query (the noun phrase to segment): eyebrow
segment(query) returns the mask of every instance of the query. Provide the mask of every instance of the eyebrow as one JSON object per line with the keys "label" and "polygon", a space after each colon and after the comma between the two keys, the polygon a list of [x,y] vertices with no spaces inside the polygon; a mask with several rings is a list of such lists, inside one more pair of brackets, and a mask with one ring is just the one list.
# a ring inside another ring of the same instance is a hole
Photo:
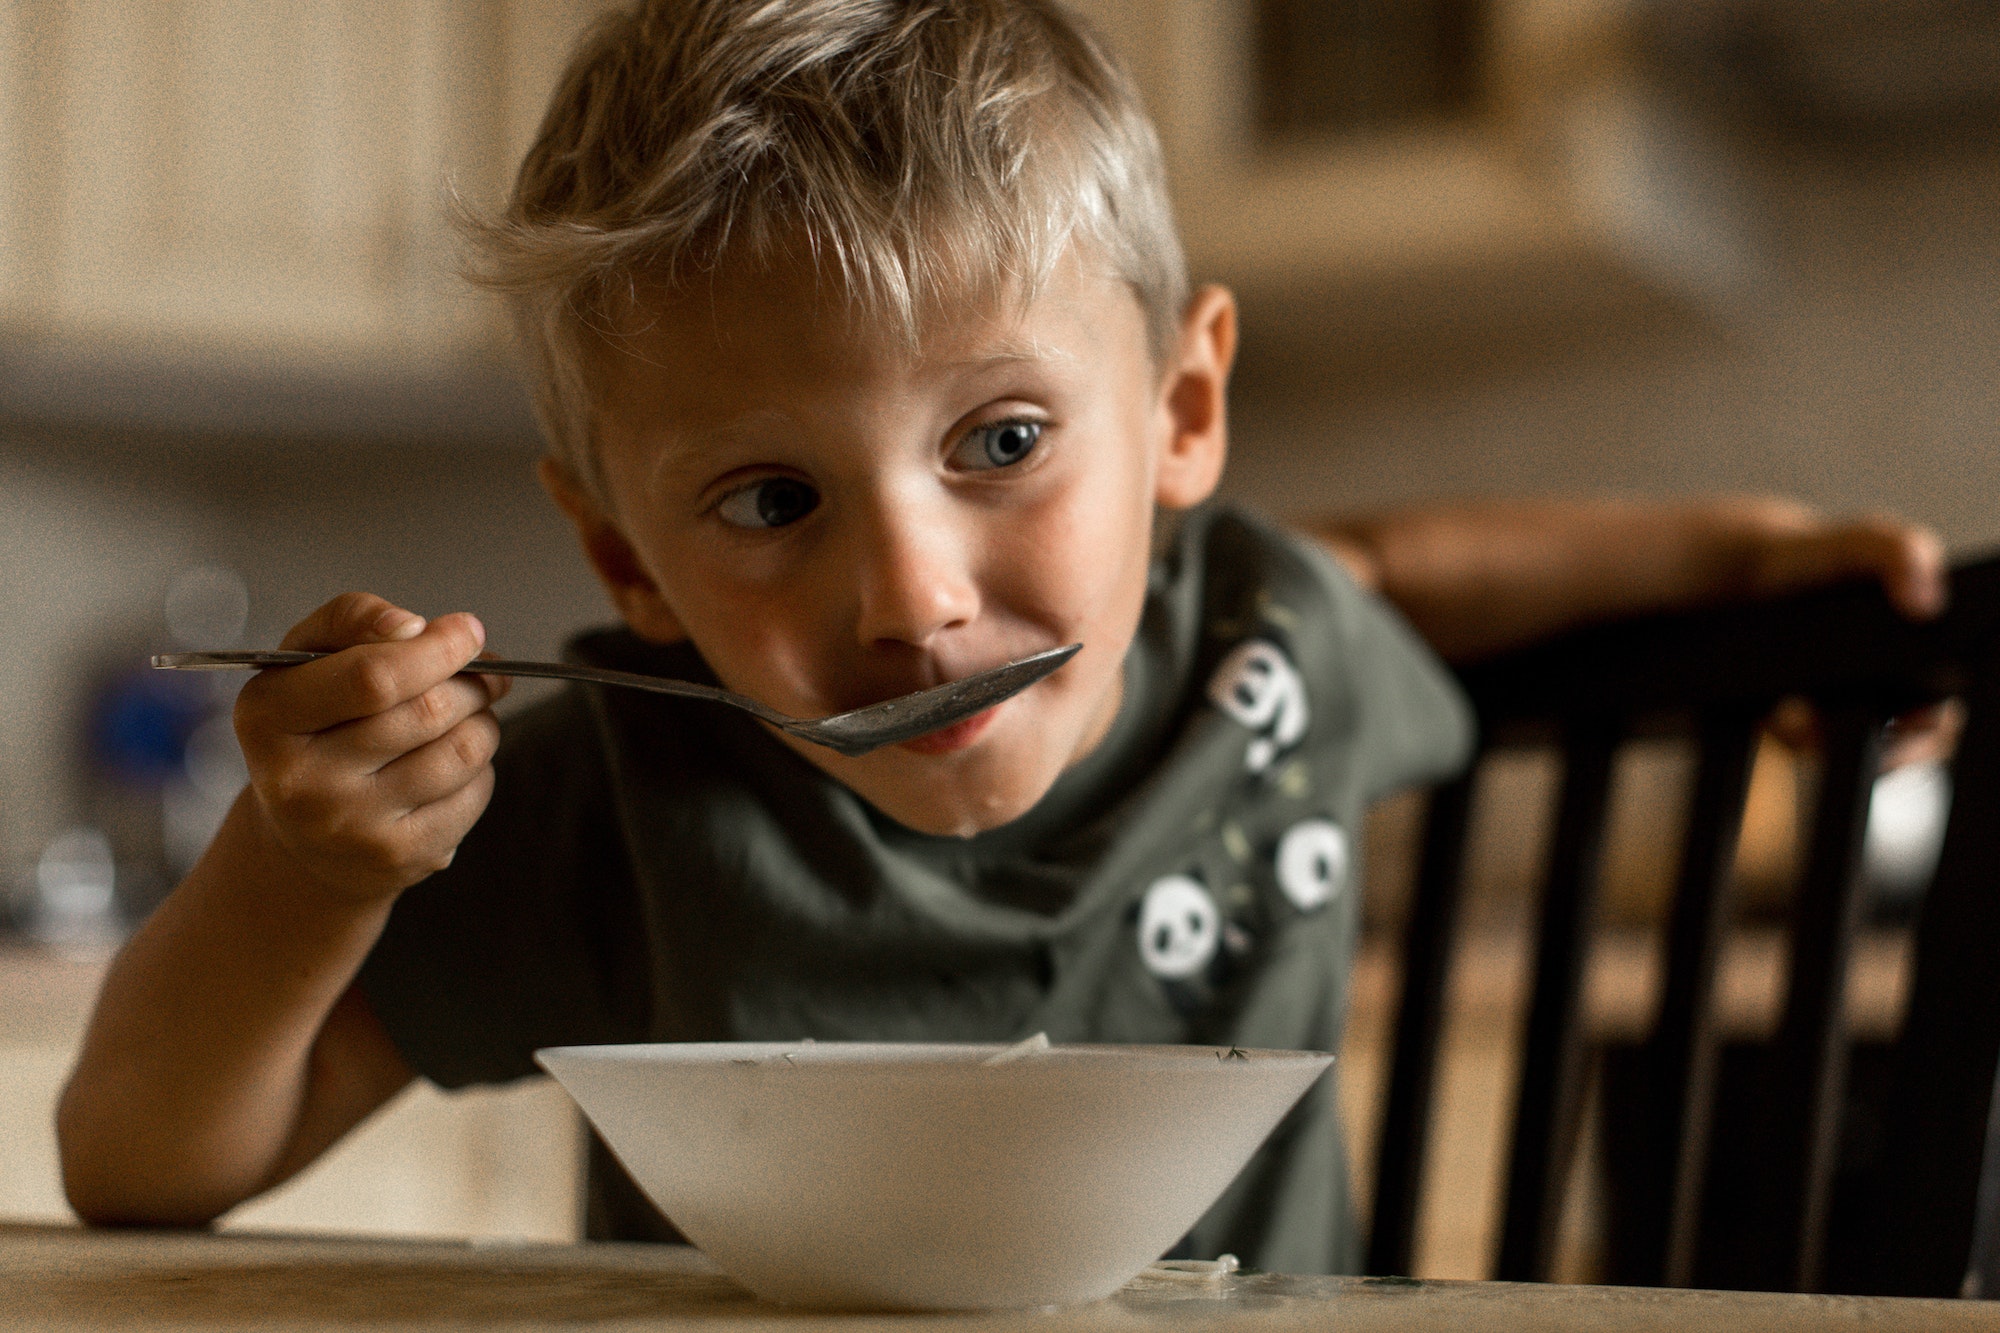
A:
{"label": "eyebrow", "polygon": [[704,447],[738,440],[756,433],[762,427],[795,425],[784,411],[771,408],[756,408],[709,428],[690,431],[665,430],[654,437],[660,446],[657,455],[648,471],[648,490],[657,486],[660,477],[694,456]]}
{"label": "eyebrow", "polygon": [[784,410],[772,407],[757,407],[736,415],[711,427],[689,431],[668,431],[669,439],[688,444],[699,445],[733,441],[754,434],[773,426],[796,429],[798,423]]}
{"label": "eyebrow", "polygon": [[1074,362],[1078,358],[1072,352],[1037,342],[1007,338],[999,341],[992,350],[986,353],[939,363],[947,369],[981,369],[991,366],[1023,362],[1046,361]]}

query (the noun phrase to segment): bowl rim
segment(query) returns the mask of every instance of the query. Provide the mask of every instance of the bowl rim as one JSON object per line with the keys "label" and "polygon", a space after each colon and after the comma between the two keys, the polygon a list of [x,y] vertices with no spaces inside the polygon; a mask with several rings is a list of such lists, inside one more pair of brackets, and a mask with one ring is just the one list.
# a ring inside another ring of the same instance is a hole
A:
{"label": "bowl rim", "polygon": [[1085,1066],[1098,1069],[1153,1070],[1242,1066],[1331,1067],[1338,1059],[1334,1053],[1312,1050],[1176,1044],[1063,1043],[990,1065],[988,1058],[1011,1050],[1016,1043],[805,1041],[786,1042],[666,1042],[581,1044],[540,1048],[532,1053],[537,1064],[553,1073],[551,1062],[637,1065],[689,1069],[783,1069],[791,1072],[900,1073],[970,1070],[987,1074]]}

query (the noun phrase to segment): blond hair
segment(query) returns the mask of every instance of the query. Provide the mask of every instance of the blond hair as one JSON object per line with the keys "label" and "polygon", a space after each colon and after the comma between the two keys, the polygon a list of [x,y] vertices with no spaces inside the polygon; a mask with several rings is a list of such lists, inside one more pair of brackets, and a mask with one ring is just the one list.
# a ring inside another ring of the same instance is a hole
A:
{"label": "blond hair", "polygon": [[560,82],[504,215],[463,217],[474,280],[503,294],[528,357],[536,411],[557,460],[586,491],[605,499],[594,452],[585,365],[592,339],[614,328],[638,299],[640,277],[673,285],[739,256],[766,263],[802,244],[868,313],[893,319],[913,343],[928,313],[970,295],[1030,297],[1074,242],[1087,242],[1138,297],[1157,358],[1168,347],[1189,290],[1155,134],[1129,78],[1100,42],[1052,0],[647,0],[635,10],[606,16],[583,40]]}

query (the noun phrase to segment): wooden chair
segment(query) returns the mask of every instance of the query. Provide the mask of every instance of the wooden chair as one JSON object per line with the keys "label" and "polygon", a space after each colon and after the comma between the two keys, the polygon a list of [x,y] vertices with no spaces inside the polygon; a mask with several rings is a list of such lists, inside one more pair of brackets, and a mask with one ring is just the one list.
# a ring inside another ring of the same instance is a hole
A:
{"label": "wooden chair", "polygon": [[[1619,1164],[1628,1187],[1617,1201],[1625,1280],[1689,1286],[1702,1274],[1718,1216],[1761,1243],[1733,1284],[1787,1289],[1954,1295],[1969,1287],[2000,1295],[2000,1150],[1986,1151],[2000,1054],[2000,558],[1955,569],[1949,612],[1928,625],[1903,621],[1873,586],[1850,585],[1753,605],[1597,627],[1463,672],[1490,750],[1531,740],[1556,744],[1564,765],[1541,895],[1532,991],[1508,1161],[1496,1277],[1545,1281],[1552,1273],[1562,1195],[1579,1133],[1591,1064],[1581,1012],[1581,984],[1615,751],[1626,738],[1670,729],[1694,738],[1699,754],[1665,945],[1664,988],[1656,1023],[1637,1060],[1642,1152]],[[1844,1006],[1849,957],[1865,895],[1859,855],[1884,722],[1913,706],[1957,696],[1969,711],[1953,770],[1954,801],[1941,859],[1917,921],[1913,983],[1903,1031],[1886,1058],[1876,1159],[1864,1176],[1836,1181],[1850,1081]],[[1788,991],[1776,1040],[1761,1054],[1754,1096],[1718,1099],[1720,1048],[1714,1003],[1718,954],[1731,919],[1731,873],[1759,725],[1781,698],[1809,698],[1821,717],[1823,758],[1791,933]],[[1368,1272],[1409,1273],[1436,1075],[1448,958],[1457,921],[1475,771],[1432,796],[1405,944],[1401,1000],[1379,1144]],[[1717,1142],[1755,1145],[1731,1157],[1726,1204],[1713,1188]]]}

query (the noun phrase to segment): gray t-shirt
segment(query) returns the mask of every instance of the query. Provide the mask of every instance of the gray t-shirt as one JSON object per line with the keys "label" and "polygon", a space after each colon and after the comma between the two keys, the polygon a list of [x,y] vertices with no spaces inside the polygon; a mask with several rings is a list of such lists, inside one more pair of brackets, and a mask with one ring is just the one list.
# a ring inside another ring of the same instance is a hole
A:
{"label": "gray t-shirt", "polygon": [[[1155,567],[1140,630],[1126,660],[1125,701],[1108,737],[1021,820],[966,840],[925,836],[895,824],[733,710],[630,692],[572,689],[508,721],[492,803],[450,867],[405,893],[360,977],[364,991],[412,1068],[447,1088],[528,1076],[537,1047],[594,1042],[762,1040],[1012,1041],[1043,1030],[1056,1042],[1184,1043],[1327,1050],[1337,1048],[1358,913],[1358,831],[1365,804],[1397,788],[1450,774],[1469,754],[1472,719],[1450,676],[1391,609],[1356,588],[1320,549],[1222,508],[1191,513]],[[1188,1254],[1230,1252],[1267,1271],[1341,1272],[1357,1259],[1333,1077],[1320,1082],[1186,1240]],[[628,670],[712,680],[695,653],[610,631],[578,640],[577,657]]]}

